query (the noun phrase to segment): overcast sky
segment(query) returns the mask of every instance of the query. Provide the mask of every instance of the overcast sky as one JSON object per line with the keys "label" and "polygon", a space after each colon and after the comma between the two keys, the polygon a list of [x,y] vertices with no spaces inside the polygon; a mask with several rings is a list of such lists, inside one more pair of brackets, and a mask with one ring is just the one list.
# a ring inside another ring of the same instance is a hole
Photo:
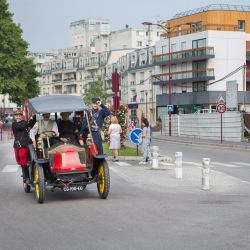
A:
{"label": "overcast sky", "polygon": [[29,50],[33,52],[42,52],[56,50],[60,48],[65,48],[70,46],[70,35],[69,24],[73,21],[89,18],[105,18],[110,20],[111,31],[122,29],[127,24],[131,27],[140,27],[142,21],[150,21],[155,22],[158,20],[166,20],[172,18],[176,13],[190,10],[208,5],[221,3],[234,4],[250,5],[250,0],[126,0],[122,1],[118,0],[8,0],[10,6],[10,10],[14,15],[14,21],[20,24],[23,31],[23,38],[30,43]]}

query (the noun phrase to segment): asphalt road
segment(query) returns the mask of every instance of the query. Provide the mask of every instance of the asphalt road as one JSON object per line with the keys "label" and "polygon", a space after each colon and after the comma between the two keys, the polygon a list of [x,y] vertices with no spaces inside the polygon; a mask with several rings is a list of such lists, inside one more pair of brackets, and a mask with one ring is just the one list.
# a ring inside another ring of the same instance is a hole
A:
{"label": "asphalt road", "polygon": [[198,145],[184,144],[176,143],[168,141],[158,141],[153,139],[152,144],[159,146],[159,151],[161,155],[166,155],[172,157],[173,161],[175,158],[175,152],[183,152],[183,166],[185,163],[199,165],[197,164],[202,164],[202,158],[210,158],[211,162],[211,167],[217,170],[222,172],[233,176],[239,178],[244,181],[250,182],[250,151],[243,151],[232,149],[225,149],[218,147],[209,147],[205,145]]}
{"label": "asphalt road", "polygon": [[[138,185],[140,177],[131,179],[123,178],[118,165],[113,163],[111,170],[111,190],[107,200],[99,199],[95,184],[89,185],[84,192],[67,193],[57,190],[53,193],[48,190],[45,204],[36,204],[34,192],[27,194],[23,192],[21,183],[20,170],[7,173],[1,171],[8,165],[15,165],[11,144],[1,144],[0,149],[0,250],[27,249],[119,249],[188,249],[192,250],[211,249],[248,249],[250,242],[250,222],[249,209],[250,205],[249,196],[249,189],[245,192],[223,193],[210,193],[199,190],[195,192],[168,192],[166,181],[166,189],[161,191],[151,186],[150,178],[144,180],[144,184]],[[128,175],[133,176],[133,166],[126,170]]]}

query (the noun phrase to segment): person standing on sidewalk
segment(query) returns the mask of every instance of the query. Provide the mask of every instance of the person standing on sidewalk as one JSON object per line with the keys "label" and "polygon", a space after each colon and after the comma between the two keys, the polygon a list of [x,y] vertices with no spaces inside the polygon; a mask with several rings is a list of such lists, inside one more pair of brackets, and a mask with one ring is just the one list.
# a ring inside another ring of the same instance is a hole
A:
{"label": "person standing on sidewalk", "polygon": [[141,148],[143,155],[143,160],[138,164],[146,164],[148,162],[150,163],[152,160],[150,148],[151,138],[151,128],[150,128],[148,120],[146,118],[142,118],[142,128],[143,130],[142,135],[142,139]]}
{"label": "person standing on sidewalk", "polygon": [[111,125],[109,127],[110,140],[110,144],[109,149],[113,150],[114,152],[114,156],[113,161],[119,161],[118,158],[118,151],[121,147],[120,138],[120,134],[122,133],[122,129],[120,125],[119,123],[118,125],[118,120],[116,116],[113,116],[111,119]]}
{"label": "person standing on sidewalk", "polygon": [[30,183],[30,179],[28,167],[27,165],[28,161],[28,148],[29,144],[32,144],[32,141],[29,135],[29,129],[34,126],[35,122],[36,124],[36,119],[34,115],[28,122],[24,120],[23,111],[18,109],[15,113],[15,120],[12,124],[12,128],[14,137],[14,146],[13,144],[15,156],[17,164],[21,165],[23,176],[24,182],[29,183]]}

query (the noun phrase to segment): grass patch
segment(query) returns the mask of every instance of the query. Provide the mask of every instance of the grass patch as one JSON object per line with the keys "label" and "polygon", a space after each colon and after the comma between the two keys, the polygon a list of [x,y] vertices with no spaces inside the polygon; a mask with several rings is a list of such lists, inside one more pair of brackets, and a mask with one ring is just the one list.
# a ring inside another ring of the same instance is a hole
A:
{"label": "grass patch", "polygon": [[[137,156],[137,150],[138,149],[134,148],[128,146],[124,146],[126,147],[119,150],[119,155],[122,156]],[[113,151],[109,149],[109,145],[105,143],[103,145],[104,153],[108,154],[112,156],[113,155]],[[142,155],[139,149],[138,151],[138,155],[140,156]]]}

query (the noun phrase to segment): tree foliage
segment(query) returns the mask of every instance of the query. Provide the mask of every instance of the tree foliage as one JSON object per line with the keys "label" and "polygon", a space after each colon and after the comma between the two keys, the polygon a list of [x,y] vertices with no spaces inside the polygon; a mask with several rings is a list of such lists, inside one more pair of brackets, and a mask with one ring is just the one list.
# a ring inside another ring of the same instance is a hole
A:
{"label": "tree foliage", "polygon": [[101,99],[102,103],[106,103],[108,96],[104,87],[104,85],[100,78],[97,81],[88,85],[85,89],[83,96],[84,101],[87,106],[90,106],[92,101],[92,98],[96,97]]}
{"label": "tree foliage", "polygon": [[38,82],[36,81],[37,73],[35,69],[35,66],[31,60],[27,58],[27,52],[28,44],[22,37],[22,31],[19,25],[16,25],[13,21],[12,14],[8,10],[8,4],[6,0],[0,0],[0,93],[9,93],[11,101],[21,104],[24,99],[31,97],[37,96],[39,92]]}

